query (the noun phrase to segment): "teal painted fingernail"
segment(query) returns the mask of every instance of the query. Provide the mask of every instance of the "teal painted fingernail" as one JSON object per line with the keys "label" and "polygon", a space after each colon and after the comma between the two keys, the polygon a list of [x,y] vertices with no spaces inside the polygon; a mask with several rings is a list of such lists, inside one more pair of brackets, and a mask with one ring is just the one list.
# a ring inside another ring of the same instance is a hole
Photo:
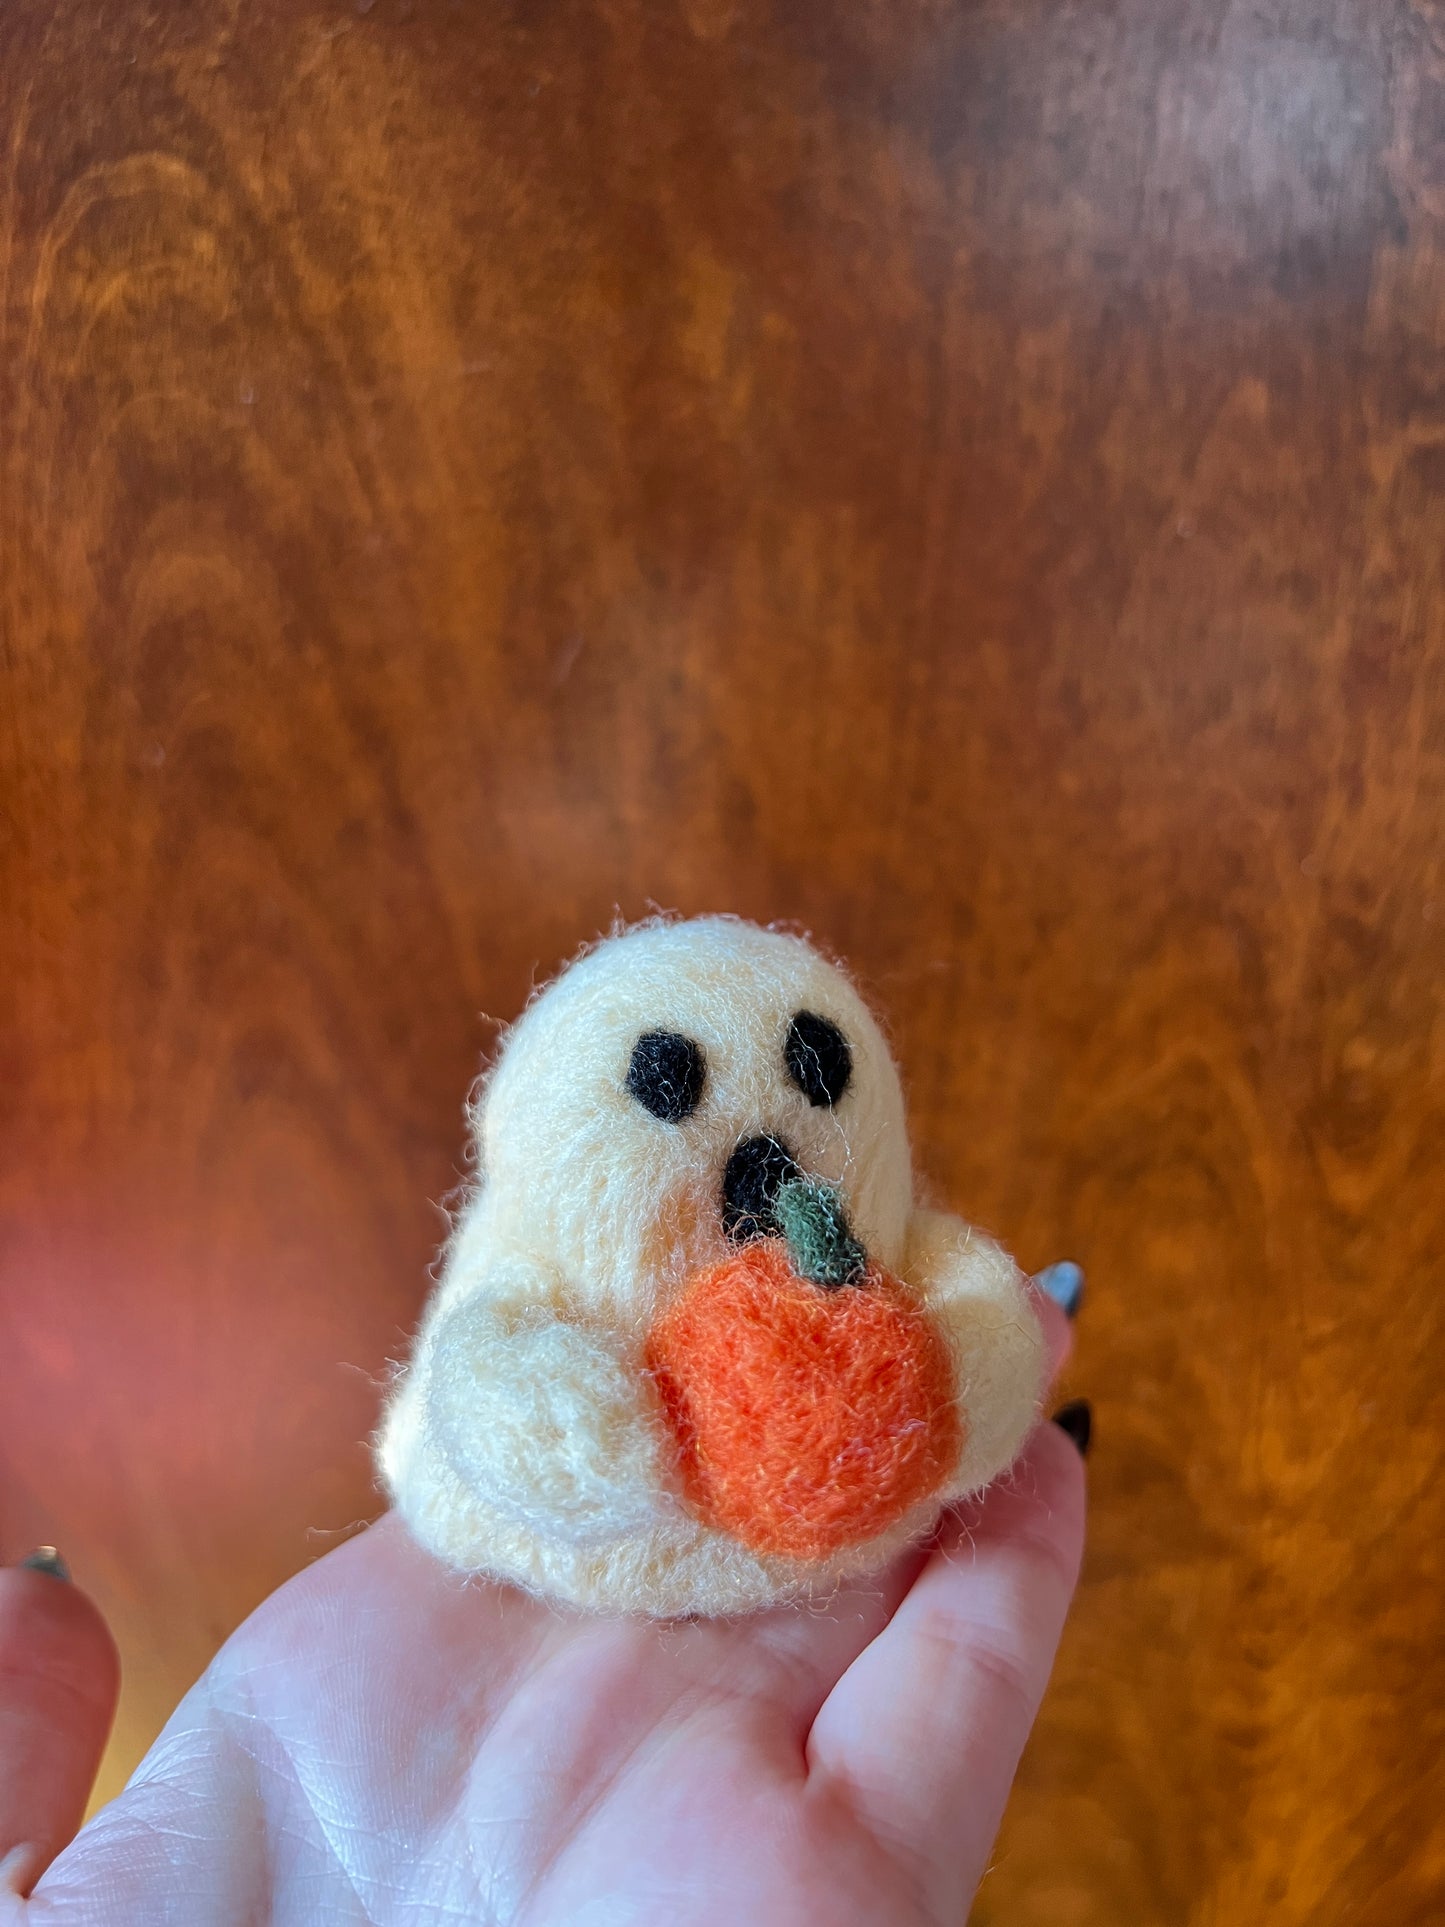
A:
{"label": "teal painted fingernail", "polygon": [[71,1574],[67,1564],[57,1549],[52,1546],[41,1546],[33,1551],[19,1563],[22,1568],[44,1573],[62,1581],[70,1581]]}
{"label": "teal painted fingernail", "polygon": [[1081,1266],[1072,1261],[1065,1260],[1050,1264],[1034,1275],[1033,1282],[1040,1291],[1058,1305],[1071,1320],[1077,1316],[1085,1292],[1085,1275]]}

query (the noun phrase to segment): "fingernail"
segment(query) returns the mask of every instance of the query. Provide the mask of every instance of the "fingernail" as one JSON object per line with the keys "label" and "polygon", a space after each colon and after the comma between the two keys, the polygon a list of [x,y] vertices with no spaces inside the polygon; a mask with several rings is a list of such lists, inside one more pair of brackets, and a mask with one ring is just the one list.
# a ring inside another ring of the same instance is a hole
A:
{"label": "fingernail", "polygon": [[1050,1264],[1034,1275],[1033,1282],[1040,1291],[1058,1305],[1070,1319],[1076,1317],[1083,1299],[1085,1287],[1085,1273],[1076,1262],[1066,1260]]}
{"label": "fingernail", "polygon": [[63,1581],[70,1581],[71,1574],[66,1562],[54,1546],[40,1546],[20,1562],[22,1568],[42,1572]]}
{"label": "fingernail", "polygon": [[1067,1402],[1053,1414],[1052,1420],[1072,1441],[1082,1457],[1087,1457],[1090,1448],[1092,1433],[1092,1407],[1087,1399],[1080,1398]]}
{"label": "fingernail", "polygon": [[16,1846],[0,1857],[0,1891],[21,1899],[26,1898],[45,1864],[45,1857],[41,1849],[33,1843],[26,1842]]}

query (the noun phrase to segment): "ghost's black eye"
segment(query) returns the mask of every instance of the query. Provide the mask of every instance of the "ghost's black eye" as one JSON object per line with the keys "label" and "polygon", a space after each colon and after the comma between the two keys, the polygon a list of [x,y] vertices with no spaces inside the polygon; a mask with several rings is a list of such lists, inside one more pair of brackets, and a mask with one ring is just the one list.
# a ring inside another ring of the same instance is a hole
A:
{"label": "ghost's black eye", "polygon": [[659,1030],[642,1034],[633,1048],[626,1081],[628,1092],[654,1116],[666,1122],[680,1122],[696,1110],[702,1096],[706,1074],[705,1059],[701,1046],[679,1033]]}
{"label": "ghost's black eye", "polygon": [[813,1012],[800,1011],[793,1017],[783,1049],[788,1074],[814,1107],[836,1106],[848,1086],[852,1069],[851,1049],[841,1031],[829,1020]]}

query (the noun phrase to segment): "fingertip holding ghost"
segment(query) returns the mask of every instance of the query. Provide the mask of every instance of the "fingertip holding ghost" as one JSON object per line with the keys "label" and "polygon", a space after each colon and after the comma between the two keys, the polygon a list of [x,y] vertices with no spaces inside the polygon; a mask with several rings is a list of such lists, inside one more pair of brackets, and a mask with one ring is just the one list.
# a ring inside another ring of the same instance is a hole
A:
{"label": "fingertip holding ghost", "polygon": [[1022,1274],[994,1242],[956,1218],[916,1206],[900,1078],[878,1024],[844,973],[800,939],[726,917],[642,924],[593,947],[536,997],[512,1029],[470,1109],[480,1176],[459,1217],[407,1368],[394,1384],[377,1441],[382,1480],[416,1538],[450,1566],[512,1581],[562,1604],[607,1613],[724,1615],[832,1590],[840,1579],[869,1573],[931,1527],[945,1505],[980,1489],[1012,1462],[1037,1415],[1045,1370],[1043,1338]]}

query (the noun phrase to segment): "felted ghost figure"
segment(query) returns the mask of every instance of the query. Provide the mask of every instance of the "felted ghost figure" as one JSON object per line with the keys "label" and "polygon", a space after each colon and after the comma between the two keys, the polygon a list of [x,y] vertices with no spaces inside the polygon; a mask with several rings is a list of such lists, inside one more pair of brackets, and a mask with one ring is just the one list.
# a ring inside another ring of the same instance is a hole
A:
{"label": "felted ghost figure", "polygon": [[1036,1414],[1043,1378],[1043,1339],[1019,1270],[995,1243],[953,1216],[916,1208],[900,1080],[879,1027],[846,977],[801,940],[726,918],[641,925],[588,951],[528,1006],[471,1107],[481,1176],[459,1219],[407,1370],[393,1388],[378,1442],[383,1481],[417,1539],[456,1568],[493,1574],[583,1609],[663,1615],[740,1613],[871,1570],[931,1525],[945,1502],[979,1489],[1012,1462]]}

